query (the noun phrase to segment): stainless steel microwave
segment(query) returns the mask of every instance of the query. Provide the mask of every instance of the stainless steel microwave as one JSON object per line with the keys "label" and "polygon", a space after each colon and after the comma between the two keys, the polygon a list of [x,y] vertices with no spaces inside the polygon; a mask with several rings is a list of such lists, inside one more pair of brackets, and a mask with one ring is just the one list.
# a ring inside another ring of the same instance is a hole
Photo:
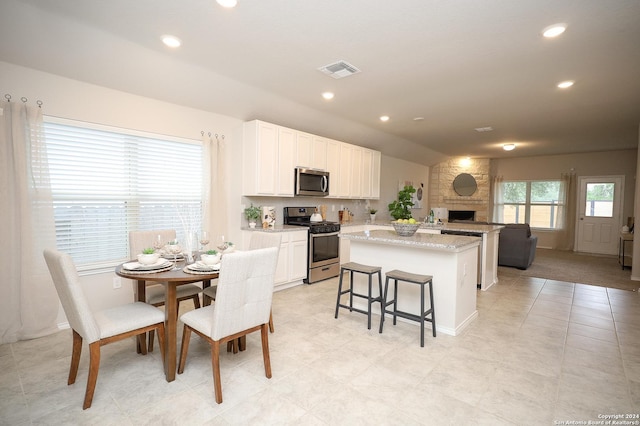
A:
{"label": "stainless steel microwave", "polygon": [[317,196],[321,197],[329,195],[329,172],[320,170],[297,167],[295,170],[295,196]]}

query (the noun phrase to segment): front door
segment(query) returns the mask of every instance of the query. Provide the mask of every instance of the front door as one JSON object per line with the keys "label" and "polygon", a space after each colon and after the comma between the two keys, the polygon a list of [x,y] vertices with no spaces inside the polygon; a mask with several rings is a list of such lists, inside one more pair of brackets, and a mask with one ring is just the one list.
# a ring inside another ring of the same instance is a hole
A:
{"label": "front door", "polygon": [[603,177],[579,177],[579,185],[577,215],[576,251],[581,252],[599,254],[617,254],[619,239],[619,234],[622,224],[622,199],[624,180],[624,176],[607,176]]}

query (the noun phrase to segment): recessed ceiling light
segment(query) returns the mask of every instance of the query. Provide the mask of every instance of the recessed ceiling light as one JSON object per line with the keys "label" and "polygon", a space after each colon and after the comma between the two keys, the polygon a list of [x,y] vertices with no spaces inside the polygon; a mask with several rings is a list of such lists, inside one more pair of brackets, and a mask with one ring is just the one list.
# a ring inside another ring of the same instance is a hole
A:
{"label": "recessed ceiling light", "polygon": [[515,149],[516,145],[512,143],[508,143],[510,144],[503,144],[503,150],[507,151],[511,151]]}
{"label": "recessed ceiling light", "polygon": [[322,97],[326,100],[330,100],[334,98],[334,93],[330,92],[324,92],[323,94],[322,92]]}
{"label": "recessed ceiling light", "polygon": [[558,88],[565,89],[570,87],[574,85],[574,81],[572,80],[566,80],[568,81],[564,81],[558,84],[557,85]]}
{"label": "recessed ceiling light", "polygon": [[545,28],[544,28],[542,33],[544,37],[549,38],[553,38],[558,36],[565,32],[567,25],[568,24],[561,23],[557,23],[559,24],[554,24]]}
{"label": "recessed ceiling light", "polygon": [[163,35],[161,39],[163,43],[167,46],[172,48],[176,48],[181,46],[181,41],[177,37],[170,35]]}
{"label": "recessed ceiling light", "polygon": [[236,6],[237,4],[237,0],[216,0],[217,3],[222,6],[228,8],[232,8]]}
{"label": "recessed ceiling light", "polygon": [[385,115],[384,115],[380,117],[380,120],[384,122],[385,122],[389,121],[390,117]]}
{"label": "recessed ceiling light", "polygon": [[486,126],[484,127],[480,127],[473,129],[477,132],[481,132],[479,133],[485,132],[489,132],[493,131],[493,128],[490,126]]}

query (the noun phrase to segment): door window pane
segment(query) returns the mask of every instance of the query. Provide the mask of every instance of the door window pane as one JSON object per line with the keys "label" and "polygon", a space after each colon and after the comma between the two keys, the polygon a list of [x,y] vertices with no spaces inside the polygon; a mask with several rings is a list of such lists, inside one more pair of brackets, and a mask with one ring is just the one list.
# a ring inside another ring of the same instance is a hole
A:
{"label": "door window pane", "polygon": [[585,216],[590,217],[613,217],[613,200],[615,187],[615,183],[587,183],[587,190],[585,212]]}

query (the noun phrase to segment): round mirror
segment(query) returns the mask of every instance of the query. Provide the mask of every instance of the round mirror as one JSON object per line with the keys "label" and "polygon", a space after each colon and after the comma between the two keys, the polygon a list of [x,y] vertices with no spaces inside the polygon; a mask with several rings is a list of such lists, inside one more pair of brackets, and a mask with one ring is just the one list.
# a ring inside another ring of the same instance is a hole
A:
{"label": "round mirror", "polygon": [[471,174],[465,173],[461,173],[454,179],[453,183],[453,187],[456,193],[461,196],[470,196],[474,194],[477,189],[477,183],[475,179]]}

